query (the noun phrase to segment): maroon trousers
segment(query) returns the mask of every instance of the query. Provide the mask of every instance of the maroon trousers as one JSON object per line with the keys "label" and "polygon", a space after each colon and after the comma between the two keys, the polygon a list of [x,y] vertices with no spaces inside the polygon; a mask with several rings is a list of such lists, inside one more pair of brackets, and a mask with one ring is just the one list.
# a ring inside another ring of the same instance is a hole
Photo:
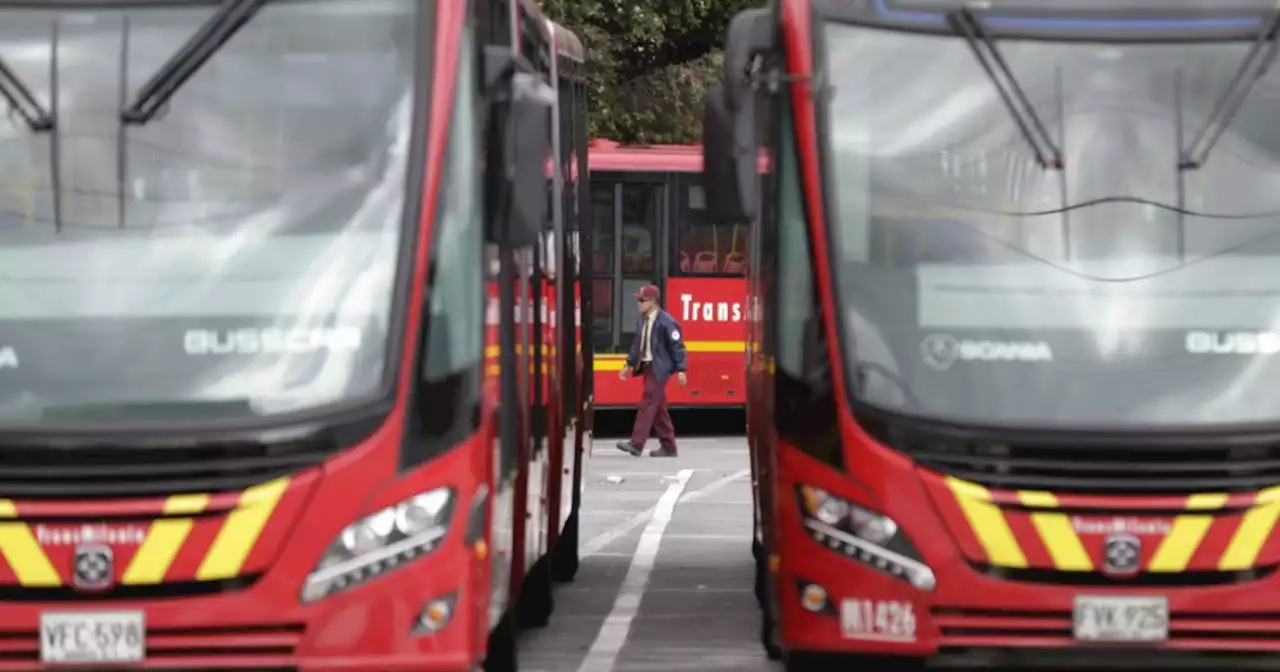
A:
{"label": "maroon trousers", "polygon": [[649,438],[651,429],[656,431],[662,448],[673,452],[677,450],[674,426],[667,407],[666,382],[659,382],[651,365],[643,367],[643,393],[630,441],[633,446],[643,447]]}

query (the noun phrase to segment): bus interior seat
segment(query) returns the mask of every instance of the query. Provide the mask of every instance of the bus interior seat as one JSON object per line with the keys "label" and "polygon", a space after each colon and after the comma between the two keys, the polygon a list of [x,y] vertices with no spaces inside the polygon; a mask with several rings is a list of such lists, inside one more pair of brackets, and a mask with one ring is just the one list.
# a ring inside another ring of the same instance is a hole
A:
{"label": "bus interior seat", "polygon": [[718,256],[716,252],[710,251],[701,251],[696,254],[693,264],[693,272],[698,273],[714,273],[718,272]]}
{"label": "bus interior seat", "polygon": [[739,252],[732,252],[727,255],[722,270],[723,273],[738,274],[744,274],[746,269],[746,262],[745,255]]}

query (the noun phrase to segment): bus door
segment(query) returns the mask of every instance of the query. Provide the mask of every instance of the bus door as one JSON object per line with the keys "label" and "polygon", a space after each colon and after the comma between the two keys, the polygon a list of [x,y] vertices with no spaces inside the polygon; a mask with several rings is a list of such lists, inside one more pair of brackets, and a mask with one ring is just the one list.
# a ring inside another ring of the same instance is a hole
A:
{"label": "bus door", "polygon": [[[666,234],[669,191],[665,173],[602,173],[596,172],[590,177],[594,226],[592,263],[592,309],[591,324],[594,338],[596,407],[634,406],[640,397],[636,386],[618,380],[617,373],[623,366],[634,336],[636,319],[634,294],[647,283],[663,288],[667,261],[664,253],[668,246],[660,244]],[[664,294],[663,303],[670,308],[670,300]]]}
{"label": "bus door", "polygon": [[750,227],[744,223],[709,222],[705,216],[705,195],[699,174],[681,173],[673,181],[672,262],[665,290],[667,310],[680,322],[688,354],[689,384],[685,387],[673,387],[668,391],[670,404],[681,406],[741,407],[746,403],[745,359],[747,312],[745,275],[748,269]]}

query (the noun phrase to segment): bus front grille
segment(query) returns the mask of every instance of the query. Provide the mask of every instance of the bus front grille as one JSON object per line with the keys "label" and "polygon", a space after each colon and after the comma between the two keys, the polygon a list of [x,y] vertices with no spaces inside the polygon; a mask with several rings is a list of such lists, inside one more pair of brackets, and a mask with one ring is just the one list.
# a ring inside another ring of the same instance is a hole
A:
{"label": "bus front grille", "polygon": [[1137,433],[1133,434],[991,430],[940,425],[867,413],[858,415],[859,424],[877,441],[912,458],[921,468],[995,489],[1047,491],[1061,493],[1140,495],[1178,495],[1205,492],[1251,492],[1280,484],[1280,434],[1216,435]]}

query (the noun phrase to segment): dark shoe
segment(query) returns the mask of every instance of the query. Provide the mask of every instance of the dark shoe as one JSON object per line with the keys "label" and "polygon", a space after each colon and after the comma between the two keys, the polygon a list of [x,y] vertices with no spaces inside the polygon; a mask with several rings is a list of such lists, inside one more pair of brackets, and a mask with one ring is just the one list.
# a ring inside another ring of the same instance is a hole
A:
{"label": "dark shoe", "polygon": [[678,457],[677,451],[665,448],[660,448],[649,453],[649,457]]}
{"label": "dark shoe", "polygon": [[634,445],[626,441],[616,443],[616,448],[635,457],[641,456],[643,452],[643,448]]}

